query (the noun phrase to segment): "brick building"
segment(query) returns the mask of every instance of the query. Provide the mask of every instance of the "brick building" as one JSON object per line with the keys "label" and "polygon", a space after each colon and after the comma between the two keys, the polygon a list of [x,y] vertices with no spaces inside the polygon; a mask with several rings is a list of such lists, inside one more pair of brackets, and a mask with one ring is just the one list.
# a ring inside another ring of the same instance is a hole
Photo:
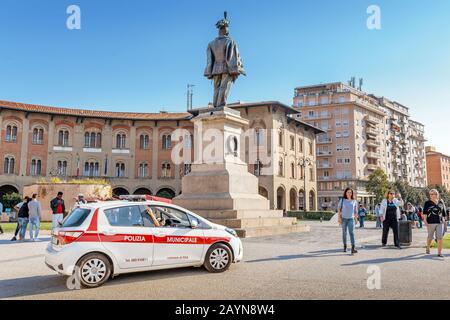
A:
{"label": "brick building", "polygon": [[450,190],[450,156],[444,154],[437,151],[435,147],[427,146],[426,149],[426,166],[428,182],[429,185],[439,185],[444,186],[448,190]]}

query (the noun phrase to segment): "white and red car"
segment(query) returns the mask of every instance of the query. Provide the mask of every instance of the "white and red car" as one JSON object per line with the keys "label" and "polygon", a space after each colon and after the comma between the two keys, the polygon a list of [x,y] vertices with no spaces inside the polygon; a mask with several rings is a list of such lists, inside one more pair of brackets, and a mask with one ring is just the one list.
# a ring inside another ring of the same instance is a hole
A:
{"label": "white and red car", "polygon": [[63,221],[61,227],[53,230],[52,241],[47,247],[45,261],[48,267],[60,274],[70,276],[74,274],[84,287],[97,287],[102,285],[112,276],[126,273],[193,266],[197,267],[204,266],[210,272],[217,273],[226,271],[231,264],[241,261],[243,257],[243,249],[241,241],[234,230],[212,223],[190,211],[169,203],[144,200],[140,202],[122,200],[91,203],[79,206]]}

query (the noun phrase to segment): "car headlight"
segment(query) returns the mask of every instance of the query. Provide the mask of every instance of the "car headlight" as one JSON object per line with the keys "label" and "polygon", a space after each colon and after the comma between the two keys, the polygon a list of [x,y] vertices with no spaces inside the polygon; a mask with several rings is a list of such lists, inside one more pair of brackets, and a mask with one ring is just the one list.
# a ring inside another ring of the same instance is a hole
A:
{"label": "car headlight", "polygon": [[226,228],[225,231],[229,233],[235,237],[237,237],[237,234],[235,230],[228,228]]}

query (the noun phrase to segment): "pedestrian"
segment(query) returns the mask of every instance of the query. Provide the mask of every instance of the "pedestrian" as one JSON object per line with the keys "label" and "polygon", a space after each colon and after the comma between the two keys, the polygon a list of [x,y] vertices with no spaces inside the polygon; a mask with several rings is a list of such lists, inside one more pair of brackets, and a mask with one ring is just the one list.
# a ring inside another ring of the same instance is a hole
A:
{"label": "pedestrian", "polygon": [[392,229],[394,237],[394,243],[397,248],[401,249],[399,238],[399,221],[401,217],[401,209],[400,209],[403,205],[403,201],[400,194],[397,195],[397,199],[395,196],[395,192],[391,190],[387,192],[386,197],[382,202],[380,208],[382,215],[383,228],[382,241],[382,245],[384,248],[387,244],[389,229]]}
{"label": "pedestrian", "polygon": [[421,229],[423,228],[423,223],[424,219],[423,214],[423,208],[419,206],[418,209],[418,214],[417,212],[418,218],[418,228]]}
{"label": "pedestrian", "polygon": [[24,203],[21,206],[18,213],[19,233],[19,241],[23,241],[25,240],[26,230],[28,225],[29,219],[29,209],[28,204],[30,201],[30,199],[27,195],[24,199]]}
{"label": "pedestrian", "polygon": [[[42,215],[42,210],[41,205],[37,198],[37,194],[33,194],[31,200],[28,204],[29,212],[29,218],[30,226],[29,230],[30,234],[30,240],[33,241],[37,241],[38,239],[40,228],[40,223]],[[33,229],[35,229],[34,236],[33,233]]]}
{"label": "pedestrian", "polygon": [[428,231],[428,235],[426,253],[430,255],[430,248],[434,237],[436,238],[438,247],[438,257],[442,257],[443,238],[444,232],[444,226],[446,222],[446,207],[443,201],[440,200],[439,193],[436,189],[432,189],[429,194],[430,198],[429,200],[425,202],[424,208],[425,222]]}
{"label": "pedestrian", "polygon": [[[1,201],[0,202],[0,219],[3,213],[3,205]],[[0,234],[3,234],[4,233],[1,224],[0,227]]]}
{"label": "pedestrian", "polygon": [[63,198],[63,192],[58,192],[57,197],[52,200],[51,199],[50,206],[53,214],[52,215],[52,229],[59,227],[60,223],[63,220],[64,216],[65,208],[65,204]]}
{"label": "pedestrian", "polygon": [[[16,215],[17,224],[15,232],[13,238],[12,237],[11,241],[17,241],[17,237],[19,233],[20,229],[20,225],[18,217]],[[28,196],[25,196],[23,201],[22,201],[14,206],[14,208],[17,212],[18,213],[23,204],[27,202],[29,198]]]}
{"label": "pedestrian", "polygon": [[339,223],[342,227],[343,234],[343,238],[344,252],[347,252],[347,232],[349,233],[352,247],[351,253],[353,254],[357,253],[356,247],[355,234],[354,236],[355,223],[358,219],[358,204],[354,197],[354,192],[352,188],[347,188],[344,192],[343,199],[339,202],[338,209],[338,219]]}
{"label": "pedestrian", "polygon": [[382,228],[381,214],[380,205],[381,204],[377,204],[375,207],[374,212],[375,212],[376,220],[376,228],[378,229]]}
{"label": "pedestrian", "polygon": [[78,199],[77,197],[76,205],[80,205],[87,204],[87,201],[82,193],[81,193],[79,194],[78,195]]}
{"label": "pedestrian", "polygon": [[359,207],[358,213],[360,224],[360,228],[364,228],[365,219],[367,211],[366,211],[365,207],[361,204]]}

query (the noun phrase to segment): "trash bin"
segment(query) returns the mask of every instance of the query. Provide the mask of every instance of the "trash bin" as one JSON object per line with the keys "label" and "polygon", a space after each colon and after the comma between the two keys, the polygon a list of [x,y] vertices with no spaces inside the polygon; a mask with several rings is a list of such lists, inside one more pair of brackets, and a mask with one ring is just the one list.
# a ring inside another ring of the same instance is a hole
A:
{"label": "trash bin", "polygon": [[408,246],[412,244],[412,226],[411,221],[399,221],[399,235],[400,245],[404,246]]}

